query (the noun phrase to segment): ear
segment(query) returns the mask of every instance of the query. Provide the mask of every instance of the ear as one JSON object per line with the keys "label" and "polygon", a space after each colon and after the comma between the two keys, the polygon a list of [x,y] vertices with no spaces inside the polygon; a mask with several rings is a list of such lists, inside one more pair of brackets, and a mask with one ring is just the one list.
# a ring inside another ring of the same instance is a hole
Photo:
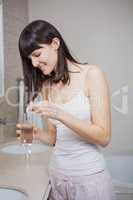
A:
{"label": "ear", "polygon": [[59,48],[60,44],[60,40],[56,37],[52,39],[52,44],[51,42],[52,47],[56,50]]}

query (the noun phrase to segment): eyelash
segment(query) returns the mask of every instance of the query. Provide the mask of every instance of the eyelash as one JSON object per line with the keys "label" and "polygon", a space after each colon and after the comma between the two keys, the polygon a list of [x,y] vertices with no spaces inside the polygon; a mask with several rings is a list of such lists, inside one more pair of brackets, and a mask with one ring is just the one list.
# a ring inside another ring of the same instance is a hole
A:
{"label": "eyelash", "polygon": [[41,56],[39,55],[41,54],[37,54],[33,56],[38,57]]}

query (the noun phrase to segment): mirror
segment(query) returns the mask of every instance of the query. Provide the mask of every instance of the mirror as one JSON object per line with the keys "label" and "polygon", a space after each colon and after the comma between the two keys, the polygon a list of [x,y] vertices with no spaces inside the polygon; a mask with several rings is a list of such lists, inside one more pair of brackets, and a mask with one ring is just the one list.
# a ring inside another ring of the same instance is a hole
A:
{"label": "mirror", "polygon": [[2,0],[0,0],[0,97],[4,96],[4,52],[3,37],[3,7]]}

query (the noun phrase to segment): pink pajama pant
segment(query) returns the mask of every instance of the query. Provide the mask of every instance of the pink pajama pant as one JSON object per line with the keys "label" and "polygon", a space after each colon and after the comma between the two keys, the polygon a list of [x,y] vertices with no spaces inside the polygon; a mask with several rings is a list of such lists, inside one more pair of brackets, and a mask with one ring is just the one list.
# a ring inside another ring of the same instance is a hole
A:
{"label": "pink pajama pant", "polygon": [[107,169],[102,171],[95,174],[84,176],[67,176],[62,174],[62,173],[55,171],[51,171],[50,174],[50,179],[51,189],[49,195],[48,200],[116,200],[115,194],[113,186],[111,177]]}

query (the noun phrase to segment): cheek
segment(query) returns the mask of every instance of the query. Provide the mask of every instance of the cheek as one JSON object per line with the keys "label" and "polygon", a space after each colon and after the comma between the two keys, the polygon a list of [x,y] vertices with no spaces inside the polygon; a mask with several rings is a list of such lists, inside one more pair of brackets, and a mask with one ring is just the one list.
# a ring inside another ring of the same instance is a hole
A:
{"label": "cheek", "polygon": [[56,53],[59,53],[52,48],[48,46],[47,46],[43,52],[42,53],[41,60],[42,62],[46,62],[47,65],[53,68],[53,66],[54,68],[56,64],[58,59],[58,54]]}
{"label": "cheek", "polygon": [[57,56],[58,58],[57,51],[51,50],[49,52],[48,58],[50,59],[48,59],[50,64],[53,66],[55,66],[57,62]]}

